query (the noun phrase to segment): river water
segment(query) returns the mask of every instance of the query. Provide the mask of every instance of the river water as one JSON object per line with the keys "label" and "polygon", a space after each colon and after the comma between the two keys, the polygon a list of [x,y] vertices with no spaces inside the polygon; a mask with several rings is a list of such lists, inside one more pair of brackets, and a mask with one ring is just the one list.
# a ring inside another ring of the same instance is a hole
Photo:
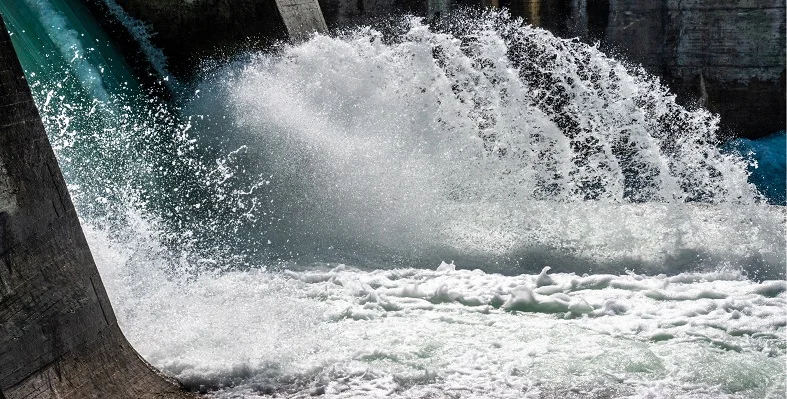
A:
{"label": "river water", "polygon": [[218,397],[376,397],[519,398],[523,397],[778,398],[785,392],[785,209],[751,174],[760,151],[729,151],[716,140],[718,118],[704,110],[682,108],[657,79],[577,41],[560,39],[496,12],[460,12],[432,26],[405,15],[379,26],[356,28],[207,65],[193,82],[175,82],[166,73],[142,26],[135,32],[163,84],[175,91],[174,100],[151,95],[87,12],[72,2],[57,0],[14,0],[1,6],[123,332],[143,358],[191,388]]}

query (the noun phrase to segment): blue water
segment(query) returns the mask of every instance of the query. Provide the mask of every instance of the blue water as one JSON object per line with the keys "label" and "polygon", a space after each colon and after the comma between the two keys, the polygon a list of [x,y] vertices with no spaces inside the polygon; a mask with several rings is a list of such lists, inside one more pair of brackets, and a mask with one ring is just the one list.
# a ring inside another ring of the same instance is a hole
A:
{"label": "blue water", "polygon": [[784,130],[766,137],[754,140],[742,138],[731,141],[726,145],[729,150],[736,152],[751,161],[749,168],[751,174],[749,181],[756,186],[761,193],[767,197],[769,203],[777,205],[787,205],[787,156],[785,151],[787,144]]}

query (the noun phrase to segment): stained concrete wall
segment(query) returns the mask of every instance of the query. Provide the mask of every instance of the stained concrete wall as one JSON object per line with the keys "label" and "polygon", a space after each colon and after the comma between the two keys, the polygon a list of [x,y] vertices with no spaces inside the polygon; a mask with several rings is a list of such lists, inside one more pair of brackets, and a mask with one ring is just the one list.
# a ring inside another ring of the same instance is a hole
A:
{"label": "stained concrete wall", "polygon": [[589,42],[600,41],[603,49],[618,58],[642,65],[650,72],[660,77],[678,96],[679,103],[701,105],[720,115],[723,134],[751,137],[762,136],[785,128],[785,0],[415,0],[319,0],[329,27],[366,21],[385,14],[405,11],[429,17],[436,11],[461,6],[506,7],[511,14],[563,37],[579,37]]}
{"label": "stained concrete wall", "polygon": [[0,17],[0,399],[67,398],[183,398],[191,396],[181,391],[177,383],[163,377],[144,361],[127,342],[120,330],[80,226],[78,219],[4,24]]}
{"label": "stained concrete wall", "polygon": [[683,104],[703,106],[721,116],[722,134],[730,136],[760,137],[785,128],[785,7],[785,0],[518,0],[533,10],[532,3],[550,4],[548,9],[562,9],[557,13],[517,13],[536,26],[541,26],[565,37],[580,37],[590,42],[600,40],[604,49],[618,57],[643,66],[650,72],[661,77]]}
{"label": "stained concrete wall", "polygon": [[785,0],[666,0],[657,2],[650,0],[609,0],[609,16],[604,38],[609,45],[621,51],[634,62],[640,63],[653,72],[662,76],[667,84],[686,101],[694,101],[721,115],[723,128],[735,134],[746,136],[758,136],[784,129],[785,123]]}

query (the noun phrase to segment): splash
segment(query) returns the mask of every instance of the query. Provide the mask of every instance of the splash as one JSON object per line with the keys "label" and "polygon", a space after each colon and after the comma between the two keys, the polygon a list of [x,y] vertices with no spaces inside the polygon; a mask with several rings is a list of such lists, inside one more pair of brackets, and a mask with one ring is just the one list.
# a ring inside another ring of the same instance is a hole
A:
{"label": "splash", "polygon": [[[159,98],[138,82],[120,54],[83,7],[57,0],[26,0],[13,7],[5,3],[0,6],[19,52],[37,105],[83,224],[105,231],[121,243],[139,234],[162,244],[159,248],[171,259],[170,270],[180,269],[183,257],[207,268],[243,264],[243,256],[234,239],[245,227],[254,225],[257,188],[261,185],[258,176],[239,173],[235,165],[244,148],[210,148],[199,136],[200,115],[182,115],[176,105]],[[149,227],[145,232],[135,230],[143,218]]]}
{"label": "splash", "polygon": [[720,153],[716,139],[718,117],[702,109],[688,110],[676,104],[674,97],[653,77],[607,57],[596,48],[573,40],[560,39],[496,11],[479,15],[459,14],[438,26],[429,26],[412,17],[378,30],[366,27],[334,36],[318,35],[300,46],[285,46],[276,54],[260,54],[216,72],[200,86],[213,99],[193,102],[195,110],[225,103],[226,134],[254,152],[253,167],[272,180],[264,235],[283,259],[362,262],[384,260],[393,265],[428,264],[448,259],[484,265],[485,269],[515,273],[548,262],[565,271],[621,271],[627,268],[656,272],[725,267],[750,269],[758,273],[781,273],[784,209],[767,207],[755,187],[748,182],[747,162],[738,155]]}
{"label": "splash", "polygon": [[[680,108],[655,79],[605,56],[592,46],[556,38],[499,13],[463,14],[434,27],[409,17],[378,29],[363,28],[281,47],[274,53],[248,55],[205,76],[182,109],[146,93],[132,80],[109,78],[127,66],[102,62],[88,44],[80,55],[99,75],[110,99],[94,98],[67,61],[31,75],[35,96],[121,327],[136,350],[159,369],[216,398],[325,395],[337,397],[387,396],[405,398],[447,395],[489,397],[779,397],[784,391],[785,348],[784,207],[768,206],[747,179],[747,160],[717,151],[715,117],[704,111]],[[16,18],[12,28],[44,16]],[[57,45],[41,57],[56,59]],[[28,72],[45,63],[27,62]]]}
{"label": "splash", "polygon": [[[748,178],[749,162],[735,154],[720,152],[716,141],[717,117],[704,110],[683,109],[657,79],[608,57],[591,45],[557,38],[500,12],[460,13],[432,27],[408,16],[378,29],[365,27],[330,36],[318,35],[301,45],[281,45],[277,51],[251,55],[207,73],[195,91],[178,96],[187,99],[182,109],[148,94],[131,78],[115,73],[129,68],[85,43],[94,42],[70,31],[57,3],[38,0],[30,12],[71,34],[49,32],[65,67],[32,75],[34,93],[83,220],[107,230],[133,236],[129,214],[147,218],[173,259],[192,258],[192,271],[272,266],[281,262],[349,262],[370,267],[428,265],[447,260],[509,274],[538,271],[546,263],[563,272],[622,272],[629,269],[651,274],[724,269],[743,270],[754,278],[782,277],[784,258],[784,208],[767,206]],[[64,57],[62,48],[84,48],[72,58]],[[82,79],[85,64],[96,79]]]}

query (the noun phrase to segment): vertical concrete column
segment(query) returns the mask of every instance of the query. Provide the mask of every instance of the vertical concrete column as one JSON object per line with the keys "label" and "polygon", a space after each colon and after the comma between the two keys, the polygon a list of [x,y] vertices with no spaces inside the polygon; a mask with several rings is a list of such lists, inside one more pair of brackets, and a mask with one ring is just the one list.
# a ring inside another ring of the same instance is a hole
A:
{"label": "vertical concrete column", "polygon": [[524,19],[534,26],[541,27],[542,25],[541,16],[542,18],[542,4],[541,0],[522,0],[523,13]]}
{"label": "vertical concrete column", "polygon": [[588,25],[587,0],[571,0],[571,15],[568,28],[568,32],[569,36],[575,36],[584,39],[588,38]]}
{"label": "vertical concrete column", "polygon": [[289,36],[297,40],[302,39],[314,32],[324,32],[328,30],[319,4],[317,0],[276,0],[276,4]]}
{"label": "vertical concrete column", "polygon": [[0,398],[166,398],[187,396],[176,383],[161,376],[132,349],[120,330],[80,226],[79,221],[5,26],[0,17]]}

